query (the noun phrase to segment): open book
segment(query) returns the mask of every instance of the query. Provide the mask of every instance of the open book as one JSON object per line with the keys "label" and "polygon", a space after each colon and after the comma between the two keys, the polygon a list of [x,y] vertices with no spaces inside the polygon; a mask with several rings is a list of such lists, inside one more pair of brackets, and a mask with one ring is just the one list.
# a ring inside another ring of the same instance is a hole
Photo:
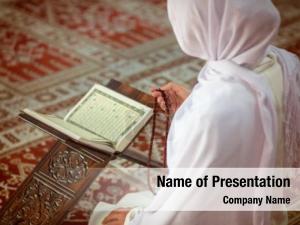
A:
{"label": "open book", "polygon": [[66,135],[72,139],[82,144],[98,149],[111,152],[122,152],[145,125],[151,117],[153,113],[153,109],[143,104],[104,86],[96,84],[89,91],[68,113],[63,119],[56,116],[43,114],[34,111],[29,109],[24,109],[23,113],[28,115],[54,129]]}

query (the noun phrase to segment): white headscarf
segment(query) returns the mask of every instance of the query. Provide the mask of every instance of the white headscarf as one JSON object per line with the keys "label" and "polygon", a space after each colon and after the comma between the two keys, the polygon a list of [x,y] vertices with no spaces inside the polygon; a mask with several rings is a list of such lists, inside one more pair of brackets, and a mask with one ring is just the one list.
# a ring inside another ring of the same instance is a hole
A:
{"label": "white headscarf", "polygon": [[[276,35],[280,24],[280,17],[278,12],[270,0],[168,0],[168,12],[170,21],[179,44],[182,49],[186,54],[209,61],[198,76],[203,76],[213,73],[220,75],[228,75],[236,77],[240,79],[256,93],[260,112],[261,120],[264,132],[266,138],[264,150],[267,155],[272,155],[277,137],[276,112],[272,103],[273,94],[268,84],[259,75],[252,71],[262,60],[270,49],[278,55],[284,74],[284,81],[285,128],[284,132],[286,157],[284,166],[294,167],[300,164],[300,108],[296,93],[299,88],[295,86],[296,74],[299,73],[299,62],[291,54],[270,46],[271,42]],[[243,71],[236,66],[247,69]]]}
{"label": "white headscarf", "polygon": [[[177,111],[173,118],[168,139],[168,155],[169,177],[177,177],[172,167],[274,167],[275,157],[277,121],[272,91],[265,78],[252,70],[260,63],[266,54],[272,40],[276,34],[280,23],[279,14],[270,0],[168,0],[168,8],[169,18],[180,46],[185,53],[209,61],[198,76],[198,83],[191,94]],[[183,194],[179,188],[171,193],[163,189],[159,191],[146,211],[141,215],[136,217],[130,224],[146,225],[151,224],[163,225],[170,224],[175,225],[188,224],[192,225],[205,224],[209,225],[224,224],[238,225],[242,224],[253,225],[271,224],[270,212],[183,212],[163,211],[163,209],[199,204],[207,193],[202,189],[191,188],[190,192]],[[291,101],[285,101],[289,106],[286,113],[290,131],[299,130],[299,107],[296,103],[295,75],[299,69],[299,64],[294,57],[274,47],[273,51],[280,57],[285,75],[285,97],[292,96]],[[288,131],[291,141],[289,146],[294,146],[297,151],[296,141],[297,136]],[[209,193],[210,199],[214,199],[214,193]],[[290,153],[289,158],[296,156]],[[200,177],[205,174],[196,174]]]}
{"label": "white headscarf", "polygon": [[271,41],[277,33],[280,23],[280,17],[278,12],[270,0],[183,0],[168,0],[168,15],[179,44],[184,52],[189,55],[206,60],[231,60],[240,65],[244,65],[253,68],[262,60]]}

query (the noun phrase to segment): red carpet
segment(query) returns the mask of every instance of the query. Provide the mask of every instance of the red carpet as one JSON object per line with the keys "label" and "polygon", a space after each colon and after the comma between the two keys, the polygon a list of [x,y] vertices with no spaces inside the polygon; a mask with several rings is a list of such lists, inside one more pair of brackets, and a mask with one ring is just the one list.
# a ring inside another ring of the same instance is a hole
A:
{"label": "red carpet", "polygon": [[[76,0],[69,1],[49,0],[1,1],[0,6],[0,208],[5,203],[53,143],[52,139],[40,131],[29,126],[16,117],[20,109],[27,107],[51,114],[63,115],[96,82],[105,83],[112,78],[128,82],[141,90],[148,91],[151,86],[159,86],[170,81],[175,81],[191,87],[203,62],[199,60],[190,58],[182,54],[175,41],[166,16],[166,0],[88,0],[84,1]],[[125,192],[133,191],[129,182],[121,178],[123,176],[108,171],[97,179],[74,209],[68,216],[64,224],[86,224],[90,212],[98,201],[116,202]],[[300,2],[296,0],[275,0],[283,18],[282,27],[276,44],[300,55]],[[149,140],[149,132],[147,128],[136,140],[132,147],[137,151],[147,152]],[[155,157],[161,157],[160,151],[161,143],[158,138],[155,148]],[[113,165],[129,167],[130,163],[124,160],[117,160]]]}

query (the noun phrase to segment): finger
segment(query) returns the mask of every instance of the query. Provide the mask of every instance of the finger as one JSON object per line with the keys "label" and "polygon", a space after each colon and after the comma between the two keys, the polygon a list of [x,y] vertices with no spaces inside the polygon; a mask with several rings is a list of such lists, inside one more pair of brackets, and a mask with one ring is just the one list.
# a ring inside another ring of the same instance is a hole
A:
{"label": "finger", "polygon": [[115,210],[117,211],[113,211],[105,218],[109,219],[110,219],[110,218],[114,220],[118,220],[120,216],[121,216],[127,212],[123,210]]}
{"label": "finger", "polygon": [[158,99],[157,97],[157,101],[159,105],[161,108],[162,109],[165,111],[166,109],[166,105],[164,100],[163,97],[159,97]]}
{"label": "finger", "polygon": [[169,90],[170,106],[170,110],[173,114],[175,112],[178,106],[178,97],[176,93],[176,92],[171,89]]}
{"label": "finger", "polygon": [[107,224],[113,222],[117,222],[119,220],[118,217],[113,217],[110,215],[109,215],[103,220],[103,224]]}
{"label": "finger", "polygon": [[160,97],[157,99],[157,103],[158,103],[160,108],[164,111],[166,110],[166,106],[164,101],[162,97]]}
{"label": "finger", "polygon": [[176,96],[175,92],[171,90],[167,90],[169,91],[166,91],[167,96],[165,97],[167,97],[166,102],[167,100],[166,105],[167,109],[168,108],[170,113],[174,113],[176,110],[177,103]]}
{"label": "finger", "polygon": [[168,89],[166,92],[165,90],[165,95],[166,97],[165,102],[166,100],[165,104],[168,111],[169,109],[169,113],[172,109],[172,106],[173,102],[172,98],[171,94],[172,95]]}
{"label": "finger", "polygon": [[162,102],[160,105],[161,109],[164,111],[166,111],[167,110],[165,102]]}
{"label": "finger", "polygon": [[118,216],[119,212],[117,211],[113,211],[107,215],[103,221],[105,223],[107,223],[117,221],[119,220],[119,214]]}
{"label": "finger", "polygon": [[162,95],[161,92],[157,91],[155,91],[151,93],[152,96],[156,98]]}
{"label": "finger", "polygon": [[164,100],[162,96],[161,96],[157,98],[157,101],[159,104],[164,103]]}

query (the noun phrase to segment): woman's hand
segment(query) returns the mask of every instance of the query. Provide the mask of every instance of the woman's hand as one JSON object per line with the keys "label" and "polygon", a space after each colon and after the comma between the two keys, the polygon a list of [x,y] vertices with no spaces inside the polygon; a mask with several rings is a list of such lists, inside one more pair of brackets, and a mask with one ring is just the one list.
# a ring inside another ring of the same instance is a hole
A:
{"label": "woman's hand", "polygon": [[123,225],[125,221],[127,215],[130,209],[127,209],[122,208],[115,210],[109,213],[109,215],[107,215],[103,221],[103,225]]}
{"label": "woman's hand", "polygon": [[[179,85],[172,82],[169,83],[161,87],[160,89],[165,92],[166,97],[168,100],[168,107],[170,111],[170,113],[175,113],[176,111],[183,102],[188,96],[190,93],[190,91],[189,91],[182,86]],[[153,97],[157,98],[158,103],[160,106],[162,110],[166,111],[166,103],[163,98],[161,92],[158,91],[158,89],[152,88],[151,92]]]}

